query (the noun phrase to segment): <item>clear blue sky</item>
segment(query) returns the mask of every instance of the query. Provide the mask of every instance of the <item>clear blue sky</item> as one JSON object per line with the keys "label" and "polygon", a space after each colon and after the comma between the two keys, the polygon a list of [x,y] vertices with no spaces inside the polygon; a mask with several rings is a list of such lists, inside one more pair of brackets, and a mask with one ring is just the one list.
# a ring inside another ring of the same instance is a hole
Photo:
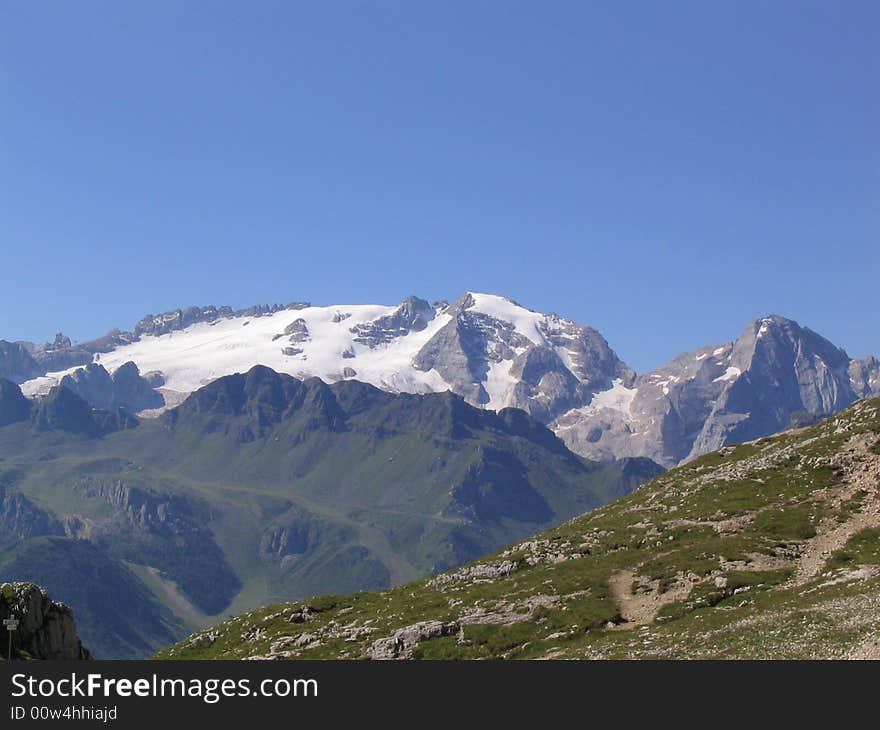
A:
{"label": "clear blue sky", "polygon": [[431,299],[456,297],[465,290],[501,292],[536,310],[553,310],[600,329],[624,359],[643,372],[690,348],[736,337],[749,321],[771,311],[797,319],[859,356],[880,352],[878,273],[880,269],[880,2],[561,2],[557,1],[243,2],[44,2],[0,0],[0,338],[45,340],[61,329],[80,341],[133,323],[144,314],[191,304],[395,302],[412,293]]}

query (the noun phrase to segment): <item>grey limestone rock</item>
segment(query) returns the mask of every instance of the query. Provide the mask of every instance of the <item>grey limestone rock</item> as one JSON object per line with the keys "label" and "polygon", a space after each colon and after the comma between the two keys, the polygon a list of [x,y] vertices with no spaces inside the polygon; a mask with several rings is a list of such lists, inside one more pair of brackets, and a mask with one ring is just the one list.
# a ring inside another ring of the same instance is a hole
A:
{"label": "grey limestone rock", "polygon": [[308,327],[304,319],[298,318],[284,328],[283,334],[288,337],[290,342],[293,344],[304,342],[310,340],[310,335]]}
{"label": "grey limestone rock", "polygon": [[[0,620],[15,619],[19,621],[17,630],[12,633],[13,653],[21,656],[26,655],[36,659],[51,660],[80,660],[91,659],[90,653],[83,645],[77,634],[72,610],[64,604],[52,600],[43,589],[33,583],[15,582],[0,584]],[[4,635],[4,651],[6,638]]]}
{"label": "grey limestone rock", "polygon": [[369,648],[367,654],[370,659],[377,660],[402,659],[409,658],[419,643],[434,638],[453,635],[459,632],[460,628],[458,624],[438,621],[424,621],[397,630],[390,636],[374,641]]}
{"label": "grey limestone rock", "polygon": [[355,335],[355,341],[373,348],[390,343],[397,338],[407,335],[411,332],[424,330],[435,315],[435,311],[427,301],[411,295],[390,314],[351,328],[351,332]]}

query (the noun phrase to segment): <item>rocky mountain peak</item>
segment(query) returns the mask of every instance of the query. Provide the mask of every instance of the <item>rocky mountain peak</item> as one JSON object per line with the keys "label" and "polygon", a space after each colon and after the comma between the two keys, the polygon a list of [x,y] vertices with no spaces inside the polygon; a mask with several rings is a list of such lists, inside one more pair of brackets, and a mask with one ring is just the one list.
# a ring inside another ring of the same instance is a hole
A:
{"label": "rocky mountain peak", "polygon": [[825,366],[831,368],[847,368],[850,358],[843,349],[839,348],[823,337],[793,320],[776,315],[772,315],[753,321],[734,344],[736,364],[749,365],[749,361],[758,357],[773,365],[789,366],[798,358],[812,357],[822,361]]}
{"label": "rocky mountain peak", "polygon": [[382,345],[387,345],[397,338],[403,337],[412,332],[422,332],[435,317],[436,311],[427,301],[414,296],[409,296],[390,314],[350,328],[350,332],[355,335],[354,342],[365,345],[372,349]]}

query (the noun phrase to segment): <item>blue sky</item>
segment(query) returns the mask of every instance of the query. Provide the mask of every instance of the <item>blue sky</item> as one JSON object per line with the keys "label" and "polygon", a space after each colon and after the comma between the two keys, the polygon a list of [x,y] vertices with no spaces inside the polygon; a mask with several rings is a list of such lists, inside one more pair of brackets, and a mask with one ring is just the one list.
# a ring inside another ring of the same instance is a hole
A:
{"label": "blue sky", "polygon": [[737,336],[749,321],[771,311],[800,320],[857,356],[880,352],[878,286],[880,202],[880,4],[873,2],[507,2],[486,0],[413,2],[42,2],[0,0],[0,338],[45,340],[59,330],[84,340],[116,327],[130,328],[142,315],[191,304],[395,302],[412,293],[431,299],[456,297],[466,290],[501,292],[534,309],[559,312],[601,330],[621,356],[641,372],[661,364],[679,352]]}

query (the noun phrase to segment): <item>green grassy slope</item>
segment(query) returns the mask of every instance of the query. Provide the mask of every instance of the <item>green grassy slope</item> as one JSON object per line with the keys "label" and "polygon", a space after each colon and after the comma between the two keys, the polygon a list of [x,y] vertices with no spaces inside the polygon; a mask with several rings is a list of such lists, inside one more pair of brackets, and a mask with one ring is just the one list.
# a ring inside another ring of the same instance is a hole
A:
{"label": "green grassy slope", "polygon": [[221,624],[162,652],[160,658],[452,658],[793,658],[880,657],[880,399],[864,401],[815,426],[723,450],[661,475],[630,495],[463,568],[387,591],[323,597],[268,607]]}

